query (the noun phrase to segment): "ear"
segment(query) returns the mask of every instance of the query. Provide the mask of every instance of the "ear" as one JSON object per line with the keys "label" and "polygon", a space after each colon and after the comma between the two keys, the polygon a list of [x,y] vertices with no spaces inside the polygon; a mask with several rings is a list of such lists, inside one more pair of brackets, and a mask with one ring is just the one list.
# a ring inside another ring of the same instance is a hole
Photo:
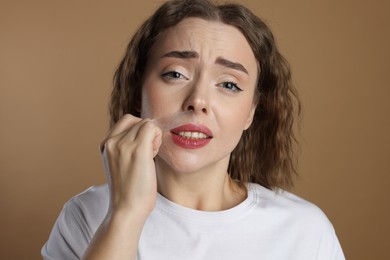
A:
{"label": "ear", "polygon": [[256,110],[257,104],[254,103],[252,106],[252,107],[249,114],[248,113],[248,117],[244,127],[244,130],[247,130],[251,125],[253,121],[254,115]]}

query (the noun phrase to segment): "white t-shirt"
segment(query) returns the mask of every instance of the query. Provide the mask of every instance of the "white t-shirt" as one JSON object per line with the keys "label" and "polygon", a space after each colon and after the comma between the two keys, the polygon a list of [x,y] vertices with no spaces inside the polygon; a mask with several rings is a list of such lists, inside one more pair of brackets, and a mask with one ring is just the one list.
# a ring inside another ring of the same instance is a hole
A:
{"label": "white t-shirt", "polygon": [[[208,212],[189,209],[174,203],[159,195],[155,207],[146,222],[141,235],[138,250],[137,260],[197,260],[201,259],[214,260],[253,260],[340,260],[345,259],[341,248],[332,225],[322,211],[314,205],[286,191],[272,191],[256,184],[248,184],[248,198],[237,206],[228,210],[216,212]],[[107,212],[109,200],[109,192],[107,184],[91,188],[76,196],[66,203],[56,222],[49,239],[42,249],[42,255],[46,260],[80,259]]]}

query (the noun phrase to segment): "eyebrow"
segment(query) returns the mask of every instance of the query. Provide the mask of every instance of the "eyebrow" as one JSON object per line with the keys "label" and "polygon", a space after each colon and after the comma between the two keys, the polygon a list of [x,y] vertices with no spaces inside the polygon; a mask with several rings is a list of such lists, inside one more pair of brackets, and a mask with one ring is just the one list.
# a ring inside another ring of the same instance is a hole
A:
{"label": "eyebrow", "polygon": [[163,55],[162,58],[169,57],[184,59],[189,59],[198,58],[199,56],[199,54],[197,52],[193,51],[171,51],[173,52],[169,52]]}
{"label": "eyebrow", "polygon": [[[199,54],[197,52],[193,51],[172,51],[163,55],[161,58],[170,57],[182,59],[192,59],[199,58]],[[242,64],[228,60],[222,57],[218,57],[215,62],[215,63],[226,67],[229,68],[241,71],[249,75],[248,71],[247,70]]]}
{"label": "eyebrow", "polygon": [[216,61],[216,64],[219,64],[226,67],[237,70],[241,71],[249,75],[248,71],[247,70],[242,64],[238,63],[225,59],[221,57],[218,57]]}

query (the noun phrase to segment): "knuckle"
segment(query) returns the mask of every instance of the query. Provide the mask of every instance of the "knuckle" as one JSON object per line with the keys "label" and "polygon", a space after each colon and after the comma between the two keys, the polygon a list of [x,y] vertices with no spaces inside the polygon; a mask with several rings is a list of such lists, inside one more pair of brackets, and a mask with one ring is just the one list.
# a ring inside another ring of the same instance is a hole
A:
{"label": "knuckle", "polygon": [[119,140],[118,141],[116,144],[116,152],[120,157],[127,156],[135,150],[136,142],[134,141],[130,141],[129,139],[123,138]]}
{"label": "knuckle", "polygon": [[154,122],[150,120],[145,120],[144,124],[141,127],[142,130],[147,131],[153,131],[157,129],[158,129],[158,128]]}
{"label": "knuckle", "polygon": [[107,139],[104,144],[105,149],[110,152],[113,152],[115,150],[116,142],[111,138],[112,139]]}
{"label": "knuckle", "polygon": [[119,153],[125,150],[126,150],[126,149],[128,146],[127,142],[125,141],[127,140],[122,139],[120,140],[119,140],[116,146],[116,149]]}
{"label": "knuckle", "polygon": [[135,117],[130,114],[124,114],[122,117],[122,119],[126,120],[133,119],[131,118]]}
{"label": "knuckle", "polygon": [[122,120],[127,122],[134,123],[141,119],[139,119],[134,116],[130,114],[124,114],[121,119]]}

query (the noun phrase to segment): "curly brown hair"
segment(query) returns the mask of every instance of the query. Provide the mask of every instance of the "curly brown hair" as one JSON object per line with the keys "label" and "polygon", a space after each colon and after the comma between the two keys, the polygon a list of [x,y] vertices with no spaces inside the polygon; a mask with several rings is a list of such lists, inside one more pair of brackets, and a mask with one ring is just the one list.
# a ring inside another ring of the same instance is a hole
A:
{"label": "curly brown hair", "polygon": [[165,3],[148,19],[138,29],[129,43],[125,54],[114,75],[114,87],[112,93],[110,107],[111,125],[115,124],[123,114],[129,113],[135,116],[140,116],[141,97],[141,90],[145,68],[151,51],[161,34],[184,19],[190,17],[195,17],[218,22],[233,26],[240,30],[250,45],[258,63],[258,79],[255,97],[257,105],[252,124],[243,134],[238,144],[231,154],[228,170],[231,177],[241,183],[254,182],[271,189],[278,188],[290,188],[293,183],[293,178],[296,173],[296,139],[293,131],[294,119],[300,113],[300,102],[295,88],[292,83],[289,65],[278,50],[272,33],[268,26],[248,9],[241,5],[232,3],[224,4],[215,4],[208,0],[173,0]]}

